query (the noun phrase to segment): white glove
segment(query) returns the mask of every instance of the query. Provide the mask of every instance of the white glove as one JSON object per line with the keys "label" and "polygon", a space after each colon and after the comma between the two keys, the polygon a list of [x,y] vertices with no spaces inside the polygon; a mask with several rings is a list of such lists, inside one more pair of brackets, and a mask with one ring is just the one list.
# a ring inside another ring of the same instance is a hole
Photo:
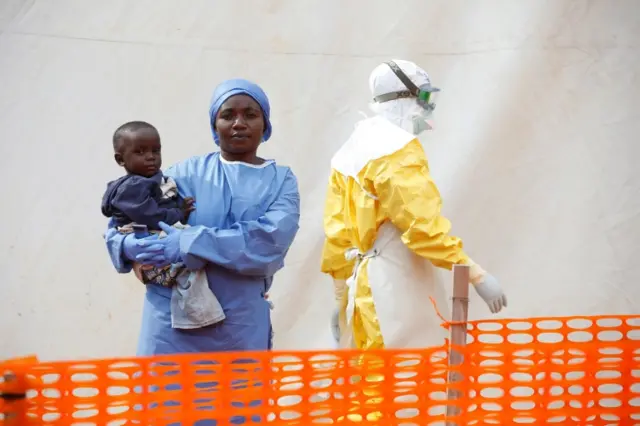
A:
{"label": "white glove", "polygon": [[331,332],[336,342],[340,342],[340,308],[335,308],[332,315],[331,316]]}
{"label": "white glove", "polygon": [[346,292],[348,291],[346,280],[333,279],[334,289],[334,294],[336,303],[339,307],[341,305]]}
{"label": "white glove", "polygon": [[507,307],[507,299],[495,277],[489,274],[486,274],[483,280],[473,286],[478,294],[485,302],[488,306],[491,312],[495,314],[501,311],[503,307]]}

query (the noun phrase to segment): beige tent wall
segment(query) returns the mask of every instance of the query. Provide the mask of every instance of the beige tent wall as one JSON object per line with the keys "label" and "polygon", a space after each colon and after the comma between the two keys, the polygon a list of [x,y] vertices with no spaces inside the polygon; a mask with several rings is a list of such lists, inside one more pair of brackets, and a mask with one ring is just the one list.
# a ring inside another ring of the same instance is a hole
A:
{"label": "beige tent wall", "polygon": [[[200,0],[0,0],[0,181],[3,185],[0,239],[0,358],[37,352],[44,359],[119,356],[134,354],[144,288],[131,277],[113,272],[101,236],[107,224],[98,207],[106,182],[122,173],[112,159],[110,135],[124,120],[141,119],[155,123],[162,133],[165,165],[215,149],[208,126],[208,100],[214,86],[230,76],[252,78],[267,90],[273,105],[274,136],[261,153],[293,167],[299,178],[303,201],[301,230],[283,271],[277,274],[274,287],[276,344],[279,348],[324,348],[331,344],[328,324],[332,305],[331,282],[318,272],[322,240],[322,211],[330,158],[367,108],[369,71],[380,62],[392,58],[411,59],[424,66],[443,90],[437,110],[435,130],[423,138],[434,176],[444,197],[444,209],[472,256],[500,279],[509,296],[509,308],[501,314],[511,317],[640,312],[640,273],[636,262],[640,251],[640,49],[640,1],[488,0],[249,0],[245,2]],[[488,310],[474,294],[470,314],[473,319],[488,318]]]}

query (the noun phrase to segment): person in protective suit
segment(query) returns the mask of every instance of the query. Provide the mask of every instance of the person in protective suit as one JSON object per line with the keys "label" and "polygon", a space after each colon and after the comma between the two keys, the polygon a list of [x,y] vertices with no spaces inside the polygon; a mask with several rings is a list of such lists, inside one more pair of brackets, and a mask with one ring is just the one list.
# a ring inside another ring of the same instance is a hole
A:
{"label": "person in protective suit", "polygon": [[435,107],[435,96],[440,90],[432,86],[428,74],[412,62],[397,60],[380,64],[371,73],[369,83],[373,98],[371,108],[375,116],[360,121],[349,138],[333,157],[324,215],[325,244],[323,250],[321,270],[333,277],[337,305],[332,320],[333,335],[340,347],[366,349],[423,347],[443,344],[446,334],[428,301],[432,296],[440,309],[448,305],[444,286],[438,281],[433,266],[449,269],[458,264],[470,266],[470,283],[492,312],[497,314],[507,303],[506,297],[496,279],[464,253],[461,239],[450,235],[451,223],[441,215],[442,200],[436,185],[430,175],[428,161],[417,135],[431,128],[428,121]]}

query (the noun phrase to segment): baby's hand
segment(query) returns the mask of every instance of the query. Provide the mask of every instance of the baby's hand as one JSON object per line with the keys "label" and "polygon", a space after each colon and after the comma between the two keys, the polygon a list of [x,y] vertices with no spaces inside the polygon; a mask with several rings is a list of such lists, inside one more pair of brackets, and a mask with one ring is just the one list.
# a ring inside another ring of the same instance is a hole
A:
{"label": "baby's hand", "polygon": [[191,211],[195,209],[195,205],[194,207],[195,201],[193,197],[187,197],[183,199],[184,204],[184,208],[191,208]]}
{"label": "baby's hand", "polygon": [[184,219],[185,223],[187,221],[189,217],[191,212],[195,210],[195,201],[193,197],[187,197],[183,200],[183,204],[182,208],[184,213]]}

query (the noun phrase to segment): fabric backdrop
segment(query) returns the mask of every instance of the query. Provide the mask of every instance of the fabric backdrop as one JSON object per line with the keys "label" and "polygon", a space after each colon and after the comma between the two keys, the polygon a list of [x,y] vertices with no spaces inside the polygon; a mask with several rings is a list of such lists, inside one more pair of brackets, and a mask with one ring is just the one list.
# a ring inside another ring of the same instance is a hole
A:
{"label": "fabric backdrop", "polygon": [[[368,74],[379,62],[394,58],[413,60],[423,66],[442,90],[436,114],[436,128],[423,139],[434,177],[444,197],[444,213],[452,220],[454,233],[462,237],[471,256],[501,280],[510,300],[503,317],[518,317],[638,313],[640,309],[640,273],[636,262],[640,246],[640,173],[638,169],[640,121],[640,3],[636,0],[583,1],[557,0],[401,0],[249,0],[244,2],[200,0],[0,0],[0,178],[4,188],[0,232],[0,358],[35,353],[44,359],[117,356],[134,354],[144,289],[132,276],[120,276],[112,269],[101,237],[107,223],[99,208],[106,182],[123,173],[112,159],[111,134],[119,124],[136,118],[156,124],[162,135],[165,167],[184,158],[214,150],[207,117],[209,97],[215,85],[227,77],[251,78],[264,87],[272,102],[274,135],[260,153],[292,167],[299,179],[303,205],[301,229],[284,270],[276,275],[272,294],[277,348],[323,348],[330,345],[329,319],[333,301],[331,281],[318,272],[323,235],[322,212],[330,159],[368,108]],[[480,320],[491,314],[473,293],[469,317]]]}

